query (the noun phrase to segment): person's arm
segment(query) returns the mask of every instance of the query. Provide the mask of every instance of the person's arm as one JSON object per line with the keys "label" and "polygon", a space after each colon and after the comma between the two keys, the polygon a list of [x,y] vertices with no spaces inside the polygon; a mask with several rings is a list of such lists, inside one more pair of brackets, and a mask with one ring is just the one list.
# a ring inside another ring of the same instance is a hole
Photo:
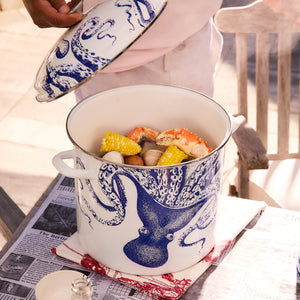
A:
{"label": "person's arm", "polygon": [[289,17],[293,20],[295,26],[299,26],[300,24],[300,0],[263,0],[263,2],[275,11],[283,14]]}
{"label": "person's arm", "polygon": [[42,28],[51,27],[69,27],[73,25],[81,20],[81,14],[77,13],[68,14],[70,9],[67,3],[63,0],[22,0],[33,21],[37,26]]}

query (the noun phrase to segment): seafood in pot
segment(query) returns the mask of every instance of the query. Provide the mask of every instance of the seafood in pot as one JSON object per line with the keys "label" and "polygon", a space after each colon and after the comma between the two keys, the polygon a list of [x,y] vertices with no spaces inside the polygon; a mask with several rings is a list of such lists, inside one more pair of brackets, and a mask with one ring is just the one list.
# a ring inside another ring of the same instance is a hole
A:
{"label": "seafood in pot", "polygon": [[159,134],[155,141],[159,145],[169,146],[172,145],[176,146],[188,155],[193,157],[198,158],[208,154],[214,149],[208,147],[207,143],[197,136],[188,130],[184,128],[180,129],[173,129],[165,131]]}
{"label": "seafood in pot", "polygon": [[127,137],[138,143],[145,139],[147,140],[154,141],[155,143],[157,136],[161,133],[149,127],[137,127],[131,132],[126,135],[126,137]]}
{"label": "seafood in pot", "polygon": [[156,149],[149,149],[148,151],[147,149],[143,155],[143,159],[146,166],[156,166],[159,160],[163,153],[163,151]]}
{"label": "seafood in pot", "polygon": [[100,152],[105,152],[104,158],[110,157],[109,153],[116,151],[123,155],[125,164],[153,166],[166,166],[180,163],[184,160],[198,158],[209,154],[213,149],[208,146],[206,142],[185,128],[168,130],[161,133],[158,131],[148,127],[137,127],[125,136],[112,132],[107,132],[102,141]]}

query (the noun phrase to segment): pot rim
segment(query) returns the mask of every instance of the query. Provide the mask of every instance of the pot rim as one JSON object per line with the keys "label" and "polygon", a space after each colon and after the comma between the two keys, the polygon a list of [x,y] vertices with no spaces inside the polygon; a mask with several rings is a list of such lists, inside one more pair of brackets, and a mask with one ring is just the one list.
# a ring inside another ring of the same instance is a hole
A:
{"label": "pot rim", "polygon": [[[163,169],[173,167],[177,167],[199,162],[211,156],[217,152],[225,146],[231,136],[231,134],[233,127],[232,120],[230,116],[223,106],[210,97],[203,93],[189,88],[178,87],[170,85],[160,84],[138,84],[136,85],[130,85],[108,89],[94,94],[89,96],[76,104],[71,110],[68,115],[66,121],[66,129],[68,137],[74,146],[82,151],[86,154],[102,162],[121,167],[124,167],[136,169]],[[72,137],[68,127],[69,121],[74,111],[78,109],[82,105],[83,105],[88,101],[92,101],[95,96],[102,94],[109,93],[116,90],[124,90],[130,88],[141,88],[144,87],[155,87],[173,89],[178,89],[202,95],[203,96],[212,102],[222,111],[228,119],[229,125],[231,125],[227,129],[225,137],[219,145],[213,149],[213,151],[208,154],[204,156],[187,161],[177,164],[162,166],[140,166],[125,164],[116,163],[102,158],[91,153],[80,146]]]}

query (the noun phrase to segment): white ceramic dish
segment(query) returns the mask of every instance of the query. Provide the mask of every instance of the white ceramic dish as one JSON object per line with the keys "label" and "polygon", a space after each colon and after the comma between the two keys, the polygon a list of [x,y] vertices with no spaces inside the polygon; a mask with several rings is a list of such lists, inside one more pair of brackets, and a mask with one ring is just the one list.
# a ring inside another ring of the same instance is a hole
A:
{"label": "white ceramic dish", "polygon": [[47,56],[41,66],[36,77],[35,88],[38,92],[36,99],[41,102],[48,102],[56,99],[71,91],[90,78],[97,72],[103,69],[122,53],[145,32],[160,14],[166,6],[167,0],[108,0],[97,5],[83,15],[82,21],[69,29],[65,33],[59,40]]}
{"label": "white ceramic dish", "polygon": [[42,278],[37,285],[35,291],[37,300],[52,300],[67,299],[71,299],[71,286],[73,281],[78,278],[82,278],[83,274],[79,272],[71,270],[64,270],[51,273]]}

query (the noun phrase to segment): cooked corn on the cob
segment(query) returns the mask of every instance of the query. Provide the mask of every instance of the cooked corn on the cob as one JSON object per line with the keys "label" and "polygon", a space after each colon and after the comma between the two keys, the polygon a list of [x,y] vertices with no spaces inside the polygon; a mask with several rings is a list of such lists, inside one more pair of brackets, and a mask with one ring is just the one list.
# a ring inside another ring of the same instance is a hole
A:
{"label": "cooked corn on the cob", "polygon": [[163,166],[177,164],[183,162],[181,161],[187,158],[187,155],[182,151],[175,146],[171,145],[165,150],[165,151],[159,160],[157,164],[157,166]]}
{"label": "cooked corn on the cob", "polygon": [[101,152],[118,151],[123,155],[125,156],[134,155],[138,154],[141,150],[141,146],[132,140],[126,137],[116,133],[112,132],[107,132],[104,137],[102,143],[101,149],[100,150]]}

